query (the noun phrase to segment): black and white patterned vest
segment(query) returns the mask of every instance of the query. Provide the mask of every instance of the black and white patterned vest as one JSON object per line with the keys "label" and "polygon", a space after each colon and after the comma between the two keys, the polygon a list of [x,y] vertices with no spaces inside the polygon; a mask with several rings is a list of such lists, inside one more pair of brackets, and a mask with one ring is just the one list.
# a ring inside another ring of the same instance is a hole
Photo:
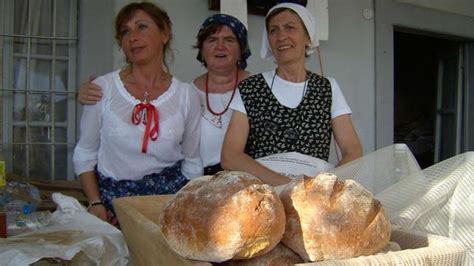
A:
{"label": "black and white patterned vest", "polygon": [[280,104],[267,84],[262,74],[258,74],[250,77],[239,84],[239,88],[249,121],[250,130],[245,149],[246,153],[254,159],[278,153],[294,151],[327,161],[329,153],[332,130],[331,121],[332,92],[329,80],[316,74],[307,71],[307,91],[300,104],[295,108],[289,108]]}

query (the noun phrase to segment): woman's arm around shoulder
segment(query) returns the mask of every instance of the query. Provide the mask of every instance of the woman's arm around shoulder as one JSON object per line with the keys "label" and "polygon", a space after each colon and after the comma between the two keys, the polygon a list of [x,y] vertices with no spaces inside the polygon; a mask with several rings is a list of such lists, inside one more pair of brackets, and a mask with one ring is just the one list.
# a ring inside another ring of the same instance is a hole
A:
{"label": "woman's arm around shoulder", "polygon": [[99,85],[95,84],[92,81],[96,78],[94,77],[90,77],[88,81],[82,83],[80,88],[78,91],[77,99],[80,104],[85,105],[93,105],[100,101],[103,95],[102,90],[102,89]]}

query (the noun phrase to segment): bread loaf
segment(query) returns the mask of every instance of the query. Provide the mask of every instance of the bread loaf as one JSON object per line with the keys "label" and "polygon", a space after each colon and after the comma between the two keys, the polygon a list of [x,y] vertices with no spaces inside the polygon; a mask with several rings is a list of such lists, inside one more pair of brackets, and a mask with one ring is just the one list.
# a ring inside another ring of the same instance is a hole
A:
{"label": "bread loaf", "polygon": [[339,181],[335,175],[329,174],[320,174],[315,177],[302,177],[294,180],[285,187],[280,195],[285,209],[287,222],[286,229],[282,242],[307,261],[317,261],[329,259],[340,259],[373,254],[379,251],[388,243],[390,236],[390,222],[385,216],[380,202],[373,198],[372,194],[355,181],[351,180]]}
{"label": "bread loaf", "polygon": [[190,259],[214,262],[220,262],[232,259],[246,259],[266,253],[276,246],[281,239],[285,228],[285,218],[284,209],[280,199],[270,186],[263,184],[258,178],[242,172],[233,172],[223,171],[214,176],[210,176],[194,179],[179,191],[175,196],[164,208],[160,217],[160,227],[166,241],[173,250],[182,256]]}
{"label": "bread loaf", "polygon": [[302,263],[304,262],[302,258],[284,245],[280,243],[274,248],[269,252],[263,255],[246,260],[233,260],[222,263],[222,266],[292,266],[295,264]]}

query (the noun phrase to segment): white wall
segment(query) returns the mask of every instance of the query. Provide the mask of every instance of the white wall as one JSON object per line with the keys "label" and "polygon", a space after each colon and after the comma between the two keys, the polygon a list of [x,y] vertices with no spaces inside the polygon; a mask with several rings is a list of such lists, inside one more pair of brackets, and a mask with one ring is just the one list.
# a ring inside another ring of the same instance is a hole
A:
{"label": "white wall", "polygon": [[474,1],[470,0],[448,0],[450,1],[444,0],[397,0],[397,2],[410,4],[414,5],[428,8],[462,15],[474,17]]}
{"label": "white wall", "polygon": [[114,43],[112,28],[114,14],[109,6],[113,6],[115,0],[103,0],[99,1],[91,0],[80,0],[78,23],[79,27],[78,34],[79,38],[78,53],[78,82],[88,79],[91,75],[95,76],[103,74],[111,70],[113,62],[113,55],[112,50]]}
{"label": "white wall", "polygon": [[321,43],[324,67],[325,74],[336,78],[347,100],[353,111],[353,118],[354,124],[361,139],[365,153],[373,151],[375,148],[374,138],[376,129],[374,124],[375,118],[375,106],[374,47],[374,23],[373,19],[365,19],[363,15],[364,9],[373,10],[372,0],[366,0],[348,1],[342,0],[329,0],[329,41]]}

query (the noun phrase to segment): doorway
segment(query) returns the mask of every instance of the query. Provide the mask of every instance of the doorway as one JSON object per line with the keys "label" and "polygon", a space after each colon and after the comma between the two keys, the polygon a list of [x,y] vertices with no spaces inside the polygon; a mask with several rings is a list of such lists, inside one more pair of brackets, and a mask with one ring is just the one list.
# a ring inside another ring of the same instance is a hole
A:
{"label": "doorway", "polygon": [[435,37],[426,34],[403,29],[395,29],[394,36],[394,143],[405,143],[410,149],[419,163],[421,168],[425,168],[458,153],[460,147],[463,110],[463,90],[461,65],[462,61],[462,41]]}

